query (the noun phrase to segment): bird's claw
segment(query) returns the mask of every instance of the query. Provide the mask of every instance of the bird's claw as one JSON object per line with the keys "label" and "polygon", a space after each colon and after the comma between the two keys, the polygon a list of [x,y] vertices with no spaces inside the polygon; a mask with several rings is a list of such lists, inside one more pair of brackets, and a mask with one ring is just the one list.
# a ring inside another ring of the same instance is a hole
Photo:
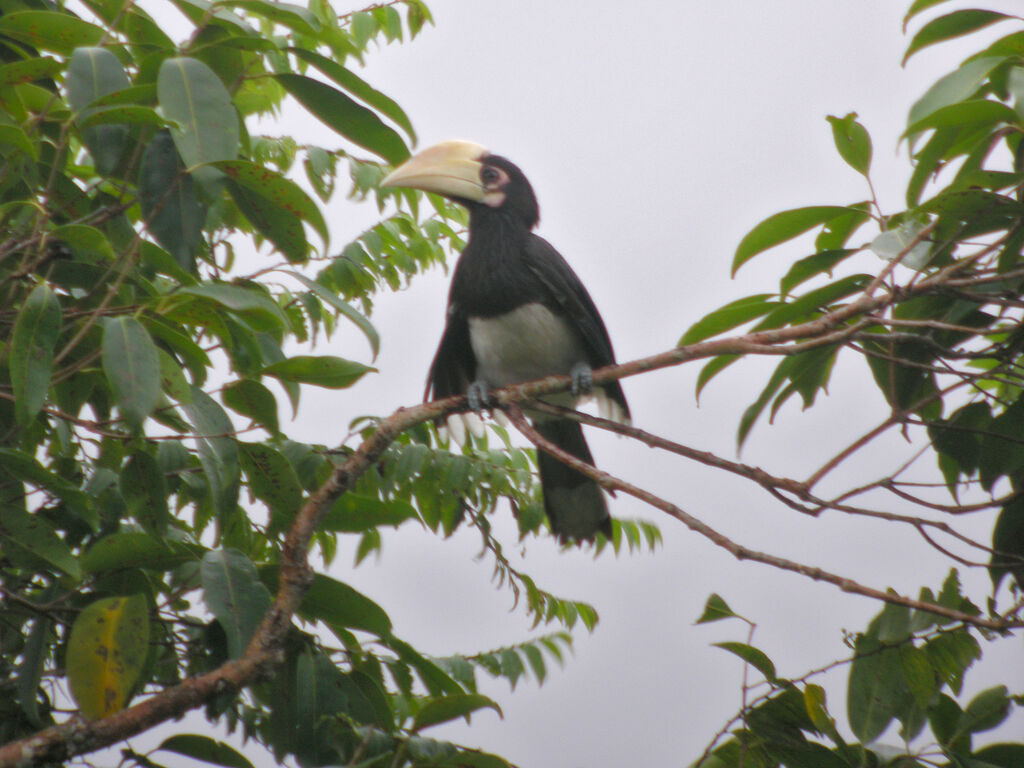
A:
{"label": "bird's claw", "polygon": [[475,381],[468,386],[467,393],[467,401],[471,410],[475,412],[481,412],[488,404],[487,388],[482,381]]}
{"label": "bird's claw", "polygon": [[578,397],[589,395],[592,391],[593,387],[593,379],[591,367],[585,361],[574,365],[570,372],[572,383],[571,389],[573,396]]}

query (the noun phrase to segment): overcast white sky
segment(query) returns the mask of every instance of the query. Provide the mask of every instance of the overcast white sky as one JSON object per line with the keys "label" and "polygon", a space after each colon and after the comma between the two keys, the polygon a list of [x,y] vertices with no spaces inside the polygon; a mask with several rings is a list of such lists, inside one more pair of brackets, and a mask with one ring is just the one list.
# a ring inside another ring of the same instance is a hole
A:
{"label": "overcast white sky", "polygon": [[[910,103],[956,61],[946,49],[922,53],[901,70],[903,2],[888,0],[748,0],[656,2],[431,0],[436,25],[411,44],[391,46],[371,57],[364,76],[405,107],[425,146],[450,137],[475,140],[521,165],[541,202],[541,233],[563,253],[584,280],[603,315],[621,361],[669,349],[693,322],[730,299],[772,289],[791,261],[810,253],[797,248],[764,254],[730,280],[731,253],[745,232],[770,213],[803,205],[853,203],[868,196],[862,180],[835,153],[825,115],[857,111],[875,141],[874,180],[884,208],[899,210],[909,164],[896,144]],[[653,519],[661,526],[666,546],[654,554],[593,558],[585,552],[560,552],[551,539],[532,539],[518,549],[509,512],[500,513],[495,530],[544,589],[594,603],[602,618],[594,634],[577,631],[575,657],[539,688],[531,680],[510,694],[502,681],[485,687],[503,706],[505,718],[486,711],[436,734],[501,754],[525,768],[688,765],[740,706],[741,663],[710,643],[747,638],[739,622],[693,627],[709,592],[720,592],[735,610],[759,623],[753,642],[773,657],[782,676],[795,676],[847,654],[841,630],[862,630],[879,605],[756,563],[740,563],[672,520],[621,495],[612,504],[613,515]],[[949,566],[907,532],[830,515],[807,521],[749,483],[614,437],[590,433],[599,466],[664,496],[744,544],[915,595],[920,585],[939,586]],[[347,552],[340,555],[331,572],[379,601],[391,613],[397,634],[430,653],[473,652],[515,643],[529,634],[530,622],[490,580],[491,563],[476,560],[478,536],[462,530],[449,542],[410,528],[385,535],[383,556],[354,570]],[[438,271],[415,281],[409,290],[380,298],[373,317],[384,338],[378,373],[350,391],[304,395],[299,427],[302,439],[331,444],[342,437],[353,414],[389,412],[418,401],[443,322],[447,277]],[[743,362],[713,381],[697,405],[693,393],[698,364],[650,374],[624,382],[636,424],[692,446],[735,458],[735,431],[742,410],[756,397],[776,360]],[[791,403],[772,425],[758,424],[744,451],[743,460],[797,478],[883,417],[883,404],[858,360],[836,367],[828,399],[807,413]],[[895,438],[881,442],[850,472],[867,479],[887,472],[902,444]],[[330,208],[337,246],[372,219],[340,198]],[[331,353],[365,360],[366,342],[352,334],[333,343]],[[338,139],[303,120],[282,130],[309,132],[309,140],[336,147]],[[973,685],[1024,684],[1016,646],[1010,679],[980,679]],[[842,711],[843,679],[828,686],[834,711]],[[988,577],[979,570],[968,578],[980,603]]]}
{"label": "overcast white sky", "polygon": [[[908,164],[896,145],[910,103],[957,60],[941,48],[921,54],[902,70],[902,1],[733,0],[729,2],[582,2],[434,0],[435,25],[412,44],[389,48],[370,60],[367,77],[407,108],[424,146],[446,138],[470,138],[519,163],[531,180],[541,203],[541,233],[559,248],[585,281],[604,317],[621,361],[668,349],[693,321],[732,298],[770,290],[791,261],[810,252],[797,249],[764,254],[730,280],[731,254],[744,232],[772,212],[803,205],[852,203],[868,196],[862,180],[836,156],[825,115],[857,111],[875,140],[874,179],[884,208],[900,210]],[[502,682],[489,688],[505,709],[504,721],[488,711],[449,731],[453,738],[497,752],[524,766],[688,765],[740,706],[740,663],[710,643],[746,639],[740,623],[693,627],[707,594],[715,590],[759,625],[754,641],[778,663],[780,674],[794,676],[846,654],[841,631],[862,629],[879,605],[759,564],[737,562],[677,523],[621,495],[612,504],[613,515],[646,517],[661,524],[666,546],[655,554],[593,558],[578,552],[559,553],[551,540],[528,540],[522,563],[546,589],[593,602],[602,616],[594,635],[577,632],[576,657],[541,688],[527,682],[510,695]],[[663,495],[744,544],[916,595],[919,585],[939,585],[948,567],[911,534],[830,515],[815,522],[800,518],[748,483],[607,435],[591,436],[599,465]],[[474,561],[477,537],[469,531],[446,543],[412,530],[386,538],[383,557],[352,572],[333,570],[388,606],[400,634],[433,652],[472,651],[515,642],[530,624],[489,582],[490,565]],[[711,384],[697,407],[693,395],[697,364],[625,381],[636,425],[733,458],[738,417],[759,391],[775,360],[740,364]],[[743,460],[798,477],[881,418],[885,407],[858,360],[835,370],[828,400],[805,414],[793,402],[772,425],[759,424],[744,451]],[[374,316],[385,340],[379,375],[361,387],[377,413],[417,401],[443,322],[446,276],[435,274],[380,302]],[[888,471],[901,442],[882,443],[855,469],[868,479]],[[830,704],[841,711],[844,684],[833,679]],[[979,570],[970,579],[983,591],[988,577]],[[1019,689],[1024,678],[1016,662],[1012,681]],[[513,526],[497,528],[512,543]]]}

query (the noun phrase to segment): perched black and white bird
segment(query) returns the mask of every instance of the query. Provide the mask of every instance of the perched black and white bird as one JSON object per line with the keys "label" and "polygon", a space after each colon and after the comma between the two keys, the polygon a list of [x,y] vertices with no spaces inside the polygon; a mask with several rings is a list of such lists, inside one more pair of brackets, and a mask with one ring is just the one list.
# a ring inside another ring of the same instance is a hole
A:
{"label": "perched black and white bird", "polygon": [[[615,363],[608,332],[590,296],[568,263],[547,241],[532,232],[540,217],[537,201],[529,181],[516,165],[479,145],[462,141],[448,141],[423,150],[396,169],[381,182],[384,186],[407,187],[440,194],[465,207],[469,214],[469,240],[455,267],[448,299],[446,327],[428,374],[426,397],[440,398],[466,393],[475,411],[486,405],[486,390],[553,375],[570,375],[573,379],[573,392],[544,398],[565,405],[574,405],[583,395],[595,394],[601,414],[625,422],[630,418],[627,403],[618,381],[592,388],[591,369]],[[538,460],[545,510],[553,531],[563,540],[592,540],[596,532],[610,533],[610,517],[600,485],[540,450]],[[530,414],[540,435],[574,456],[590,464],[594,463],[579,423],[534,413]]]}

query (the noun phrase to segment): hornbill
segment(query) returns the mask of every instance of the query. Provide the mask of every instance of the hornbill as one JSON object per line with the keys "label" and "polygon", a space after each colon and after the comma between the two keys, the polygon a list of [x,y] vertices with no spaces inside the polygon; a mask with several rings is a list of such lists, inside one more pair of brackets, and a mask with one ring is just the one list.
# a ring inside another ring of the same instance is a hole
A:
{"label": "hornbill", "polygon": [[[425,397],[429,399],[467,393],[471,409],[480,410],[487,404],[487,390],[553,375],[570,375],[573,381],[571,393],[544,397],[551,402],[572,406],[583,396],[594,393],[601,413],[619,421],[629,421],[629,409],[618,381],[592,387],[591,369],[615,363],[607,330],[588,292],[566,261],[547,241],[532,232],[539,219],[538,203],[528,179],[516,165],[479,145],[462,141],[447,141],[423,150],[393,171],[382,182],[383,186],[406,187],[437,193],[467,208],[469,215],[469,239],[454,269],[448,300],[446,326],[429,371]],[[562,540],[592,540],[598,530],[609,536],[612,524],[600,485],[539,449],[538,464],[546,515],[555,534]],[[559,448],[590,464],[594,463],[579,422],[531,412],[536,431]]]}

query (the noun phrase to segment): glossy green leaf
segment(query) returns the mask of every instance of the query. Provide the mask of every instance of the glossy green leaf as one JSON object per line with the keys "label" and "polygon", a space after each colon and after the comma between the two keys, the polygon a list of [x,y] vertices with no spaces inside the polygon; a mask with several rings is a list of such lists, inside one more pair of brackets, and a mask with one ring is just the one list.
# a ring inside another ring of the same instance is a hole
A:
{"label": "glossy green leaf", "polygon": [[228,179],[227,188],[238,208],[253,227],[275,247],[290,263],[304,263],[309,255],[309,244],[306,239],[301,220],[294,214],[282,208],[259,192]]}
{"label": "glossy green leaf", "polygon": [[838,152],[845,162],[858,172],[865,175],[869,172],[872,154],[872,147],[870,137],[867,131],[856,119],[857,113],[850,113],[841,119],[832,115],[826,118],[831,125],[834,143]]}
{"label": "glossy green leaf", "polygon": [[800,235],[837,217],[847,213],[851,209],[841,206],[814,206],[784,211],[770,216],[745,235],[736,249],[732,265],[733,274],[752,257],[770,248]]}
{"label": "glossy green leaf", "polygon": [[317,356],[297,355],[264,368],[263,373],[285,381],[315,385],[331,389],[338,389],[350,387],[364,375],[376,369],[359,363],[332,356]]}
{"label": "glossy green leaf", "polygon": [[224,516],[234,511],[238,500],[240,477],[240,468],[237,442],[234,437],[234,427],[220,405],[198,387],[193,387],[191,402],[181,405],[192,425],[205,478],[210,487],[215,509]]}
{"label": "glossy green leaf", "polygon": [[26,424],[38,414],[45,402],[50,385],[54,349],[60,330],[62,317],[60,303],[56,295],[44,282],[34,288],[25,300],[15,319],[11,336],[8,362],[15,401],[15,414],[19,424]]}
{"label": "glossy green leaf", "polygon": [[83,715],[90,720],[96,720],[124,709],[145,665],[149,641],[148,601],[141,594],[128,597],[108,597],[93,602],[76,617],[72,626],[66,654],[67,673],[70,690]]}
{"label": "glossy green leaf", "polygon": [[176,753],[192,759],[229,768],[253,768],[252,763],[243,755],[229,745],[206,736],[195,734],[177,734],[165,739],[156,749]]}
{"label": "glossy green leaf", "polygon": [[139,173],[139,195],[141,207],[149,230],[156,239],[173,257],[179,267],[187,273],[193,272],[195,254],[202,240],[202,230],[205,220],[205,210],[196,197],[192,178],[184,169],[169,133],[161,130],[151,139],[143,153]]}
{"label": "glossy green leaf", "polygon": [[223,628],[227,637],[228,652],[231,659],[240,657],[271,603],[270,593],[260,580],[253,564],[242,552],[231,549],[209,551],[203,558],[200,569],[204,602]]}
{"label": "glossy green leaf", "polygon": [[140,427],[156,406],[161,392],[160,368],[156,347],[146,329],[134,318],[123,316],[109,320],[104,326],[102,348],[103,368],[122,416],[135,428]]}
{"label": "glossy green leaf", "polygon": [[24,10],[4,14],[0,19],[0,35],[5,35],[43,50],[52,51],[69,56],[78,47],[98,45],[104,36],[104,30],[69,13],[50,11]]}
{"label": "glossy green leaf", "polygon": [[480,694],[455,694],[432,700],[427,703],[415,714],[412,731],[417,732],[428,727],[453,720],[462,717],[468,718],[474,712],[484,708],[490,708],[502,716],[501,708],[492,700]]}
{"label": "glossy green leaf", "polygon": [[328,126],[353,143],[378,155],[391,164],[396,165],[408,158],[409,150],[399,134],[380,120],[374,112],[359,104],[347,95],[331,86],[306,76],[293,74],[276,74],[275,79],[309,111]]}
{"label": "glossy green leaf", "polygon": [[909,45],[903,58],[903,65],[915,53],[931,45],[965,35],[1011,17],[994,11],[970,9],[956,11],[929,21],[916,32]]}
{"label": "glossy green leaf", "polygon": [[202,164],[236,159],[239,149],[239,132],[238,117],[230,95],[217,75],[204,62],[188,57],[179,57],[166,60],[161,64],[157,80],[157,89],[159,104],[165,115],[177,124],[171,130],[175,145],[187,168]]}
{"label": "glossy green leaf", "polygon": [[130,513],[148,530],[158,534],[165,533],[170,517],[167,502],[167,491],[162,471],[154,457],[144,451],[138,451],[132,455],[121,470],[120,477],[120,490]]}

